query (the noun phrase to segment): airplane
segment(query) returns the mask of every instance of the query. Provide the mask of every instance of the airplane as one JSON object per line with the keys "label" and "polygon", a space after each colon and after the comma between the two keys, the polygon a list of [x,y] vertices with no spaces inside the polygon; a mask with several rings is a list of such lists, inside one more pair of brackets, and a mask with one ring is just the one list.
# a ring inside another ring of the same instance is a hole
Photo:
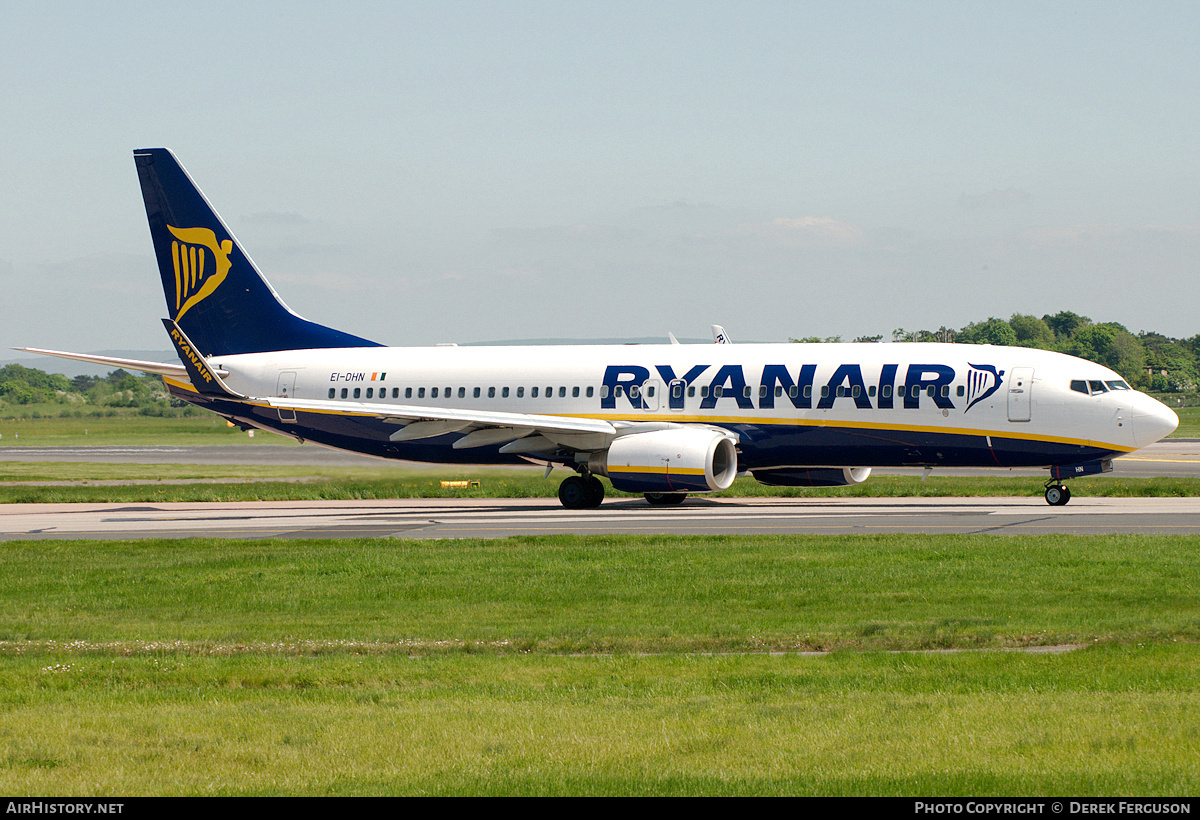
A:
{"label": "airplane", "polygon": [[839,343],[732,344],[721,326],[713,326],[714,344],[613,345],[391,347],[301,318],[285,305],[169,149],[138,149],[134,155],[169,315],[162,321],[182,364],[166,364],[31,348],[21,350],[159,374],[172,396],[216,413],[246,430],[263,429],[304,441],[386,459],[459,464],[532,463],[574,471],[559,485],[559,500],[568,509],[595,508],[605,499],[604,476],[618,490],[640,493],[653,505],[678,504],[689,494],[725,491],[741,473],[763,484],[784,487],[848,486],[863,482],[876,467],[945,467],[1046,468],[1045,500],[1056,507],[1070,501],[1066,479],[1112,471],[1112,459],[1159,441],[1179,425],[1174,412],[1102,365],[1063,354],[1030,348],[936,343],[845,344]]}

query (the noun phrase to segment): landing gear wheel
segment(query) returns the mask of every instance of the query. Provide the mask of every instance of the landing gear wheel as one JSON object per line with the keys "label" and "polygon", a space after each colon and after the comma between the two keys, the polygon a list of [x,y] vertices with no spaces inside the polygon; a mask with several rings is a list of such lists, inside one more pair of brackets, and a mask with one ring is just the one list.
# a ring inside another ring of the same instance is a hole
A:
{"label": "landing gear wheel", "polygon": [[588,495],[586,507],[595,508],[600,506],[605,496],[605,489],[603,484],[599,479],[590,475],[584,478]]}
{"label": "landing gear wheel", "polygon": [[652,505],[677,505],[682,503],[687,496],[687,493],[645,493],[644,498]]}
{"label": "landing gear wheel", "polygon": [[581,476],[577,475],[566,478],[560,485],[558,494],[561,504],[568,509],[584,509],[598,507],[604,499],[605,491],[602,483],[594,476]]}
{"label": "landing gear wheel", "polygon": [[1065,485],[1061,484],[1051,484],[1046,487],[1045,496],[1047,503],[1053,506],[1062,506],[1068,503],[1071,497],[1070,489]]}

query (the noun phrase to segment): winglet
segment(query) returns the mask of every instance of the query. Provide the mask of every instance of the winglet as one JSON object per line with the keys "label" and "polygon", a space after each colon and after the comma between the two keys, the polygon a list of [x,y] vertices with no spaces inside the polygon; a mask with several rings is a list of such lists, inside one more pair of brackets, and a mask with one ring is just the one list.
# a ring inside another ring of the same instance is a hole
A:
{"label": "winglet", "polygon": [[204,395],[244,401],[247,397],[228,388],[175,322],[165,317],[162,321],[186,370],[193,387],[200,393]]}

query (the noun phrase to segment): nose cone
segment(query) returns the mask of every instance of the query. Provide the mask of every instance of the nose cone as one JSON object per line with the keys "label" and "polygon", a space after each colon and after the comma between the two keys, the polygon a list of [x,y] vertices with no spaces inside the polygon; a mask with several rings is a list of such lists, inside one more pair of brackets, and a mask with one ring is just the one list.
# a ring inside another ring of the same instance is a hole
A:
{"label": "nose cone", "polygon": [[1179,419],[1175,412],[1165,405],[1149,396],[1139,393],[1132,409],[1133,443],[1139,448],[1145,447],[1167,436],[1178,427]]}

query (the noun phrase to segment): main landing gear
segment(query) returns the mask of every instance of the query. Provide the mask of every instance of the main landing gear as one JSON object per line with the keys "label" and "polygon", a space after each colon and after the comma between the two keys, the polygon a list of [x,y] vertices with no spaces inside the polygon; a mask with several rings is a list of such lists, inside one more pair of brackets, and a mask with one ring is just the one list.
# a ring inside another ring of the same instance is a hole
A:
{"label": "main landing gear", "polygon": [[558,494],[561,504],[568,509],[584,509],[600,507],[605,495],[605,490],[601,481],[589,473],[567,477],[560,485]]}
{"label": "main landing gear", "polygon": [[1072,496],[1069,487],[1053,479],[1047,483],[1045,489],[1045,498],[1048,504],[1055,506],[1062,506],[1067,504]]}

